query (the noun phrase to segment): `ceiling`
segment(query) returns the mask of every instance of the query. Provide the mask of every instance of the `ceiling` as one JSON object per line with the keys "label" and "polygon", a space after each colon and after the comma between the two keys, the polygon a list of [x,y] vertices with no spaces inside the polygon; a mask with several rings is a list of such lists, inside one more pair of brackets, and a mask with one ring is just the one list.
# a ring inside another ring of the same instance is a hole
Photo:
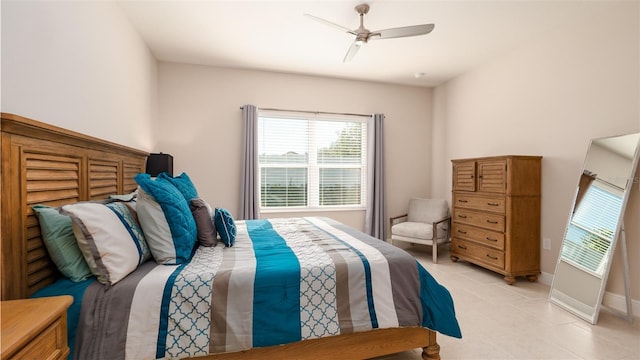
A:
{"label": "ceiling", "polygon": [[[354,7],[363,1],[162,1],[136,0],[132,1],[117,1],[158,60],[164,61],[261,70],[363,80],[428,87],[436,86],[514,49],[560,28],[568,22],[597,14],[599,2],[567,1],[367,1],[371,8],[364,20],[365,27],[372,31],[396,27],[430,23],[435,24],[435,29],[429,35],[371,41],[362,48],[351,62],[343,63],[342,59],[353,40],[353,36],[304,16],[310,14],[352,29],[358,28],[359,19]],[[416,78],[415,73],[424,73]]]}

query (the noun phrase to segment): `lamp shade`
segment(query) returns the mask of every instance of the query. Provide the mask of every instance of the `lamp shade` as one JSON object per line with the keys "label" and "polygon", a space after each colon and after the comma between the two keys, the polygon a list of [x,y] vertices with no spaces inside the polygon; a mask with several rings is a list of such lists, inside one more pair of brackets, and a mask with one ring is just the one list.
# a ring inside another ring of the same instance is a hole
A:
{"label": "lamp shade", "polygon": [[163,172],[167,173],[171,176],[173,176],[173,156],[169,154],[161,153],[152,153],[147,157],[146,168],[146,173],[154,177]]}

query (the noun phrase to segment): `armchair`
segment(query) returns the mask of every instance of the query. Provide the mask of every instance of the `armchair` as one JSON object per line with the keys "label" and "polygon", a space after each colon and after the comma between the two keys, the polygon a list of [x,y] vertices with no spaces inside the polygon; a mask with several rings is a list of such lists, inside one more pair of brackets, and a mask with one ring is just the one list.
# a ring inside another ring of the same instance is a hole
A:
{"label": "armchair", "polygon": [[408,213],[403,215],[390,218],[391,238],[391,242],[396,241],[401,241],[432,246],[433,263],[437,263],[437,253],[438,245],[444,244],[450,241],[451,218],[446,200],[411,198],[409,204]]}

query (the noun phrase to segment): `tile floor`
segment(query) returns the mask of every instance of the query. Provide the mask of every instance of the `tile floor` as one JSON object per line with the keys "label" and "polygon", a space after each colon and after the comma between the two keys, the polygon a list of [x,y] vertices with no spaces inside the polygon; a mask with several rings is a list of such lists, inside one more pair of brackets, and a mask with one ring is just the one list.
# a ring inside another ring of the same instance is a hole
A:
{"label": "tile floor", "polygon": [[[408,245],[404,248],[418,259],[441,284],[448,288],[453,297],[457,316],[463,335],[462,340],[438,334],[438,342],[441,347],[442,360],[455,359],[584,359],[623,360],[640,359],[640,319],[636,318],[632,324],[621,318],[606,311],[601,311],[597,325],[590,324],[548,302],[549,286],[541,283],[532,283],[521,277],[514,285],[509,286],[502,280],[502,276],[466,262],[453,263],[446,252],[440,253],[438,265],[432,263],[430,249],[419,245]],[[420,360],[420,349],[382,357],[376,360]]]}

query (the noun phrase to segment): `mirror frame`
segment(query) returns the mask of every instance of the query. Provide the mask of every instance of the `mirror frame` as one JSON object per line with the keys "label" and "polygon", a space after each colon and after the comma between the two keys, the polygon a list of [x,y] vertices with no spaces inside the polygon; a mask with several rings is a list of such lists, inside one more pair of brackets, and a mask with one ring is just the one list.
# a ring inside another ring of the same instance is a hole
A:
{"label": "mirror frame", "polygon": [[[628,291],[628,266],[624,228],[624,217],[629,197],[636,180],[635,176],[640,159],[640,132],[607,137],[591,139],[587,153],[578,182],[577,187],[580,187],[580,180],[586,168],[589,157],[589,152],[597,140],[612,138],[628,135],[638,135],[629,173],[623,194],[620,213],[618,219],[615,232],[612,238],[609,251],[604,256],[603,261],[605,261],[603,272],[598,281],[597,276],[590,274],[586,271],[575,266],[562,258],[562,252],[566,241],[566,235],[573,218],[578,194],[578,188],[575,194],[562,241],[554,275],[549,294],[549,301],[561,307],[579,317],[595,325],[600,312],[613,257],[618,242],[622,242],[625,289],[628,305],[630,301],[630,295]],[[559,272],[573,272],[586,279],[590,275],[593,281],[593,287],[599,282],[596,301],[593,307],[593,312],[589,313],[583,310],[590,309],[590,305],[572,297],[558,289],[558,283],[565,283],[565,279],[559,281]],[[631,309],[627,305],[627,318],[632,319]]]}

